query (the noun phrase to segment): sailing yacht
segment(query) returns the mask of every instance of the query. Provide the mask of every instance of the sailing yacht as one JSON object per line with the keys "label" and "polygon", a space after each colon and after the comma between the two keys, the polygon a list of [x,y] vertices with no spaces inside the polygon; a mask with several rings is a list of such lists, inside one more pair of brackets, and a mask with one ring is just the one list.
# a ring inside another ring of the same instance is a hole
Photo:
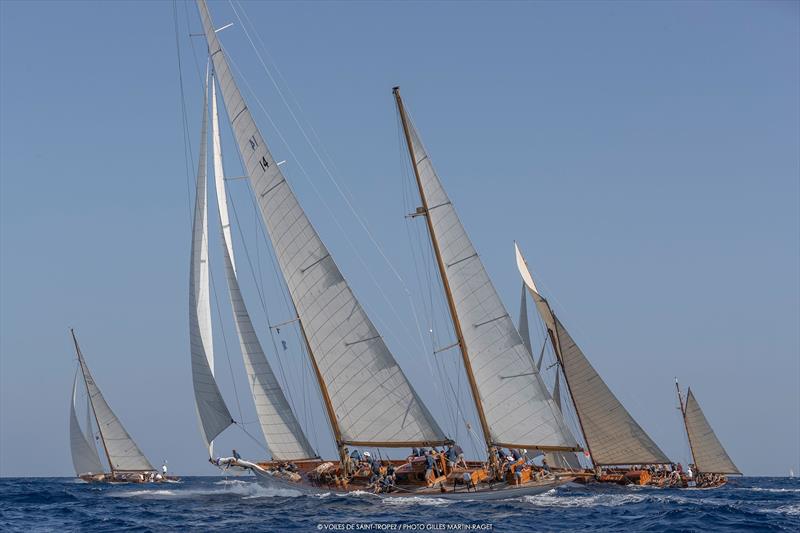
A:
{"label": "sailing yacht", "polygon": [[[556,358],[554,398],[560,404],[560,375],[564,375],[564,383],[568,391],[594,471],[586,471],[581,478],[586,479],[593,475],[598,481],[609,482],[647,484],[651,482],[651,472],[672,462],[635,420],[602,379],[570,335],[536,285],[519,246],[515,243],[516,263],[523,281],[523,290],[527,290],[534,302],[547,333],[541,354],[549,341]],[[528,329],[526,321],[522,329],[527,333]]]}
{"label": "sailing yacht", "polygon": [[[190,274],[190,346],[195,400],[202,436],[211,462],[221,467],[252,470],[262,485],[311,492],[370,490],[392,496],[427,495],[457,499],[494,499],[542,493],[572,478],[555,476],[519,461],[513,465],[496,454],[499,447],[568,451],[580,450],[531,363],[531,359],[458,220],[403,107],[398,88],[394,92],[419,186],[422,207],[417,212],[428,221],[463,358],[485,440],[485,457],[455,468],[434,447],[453,444],[422,401],[350,287],[299,202],[268,147],[236,83],[204,0],[197,1],[210,59],[206,78],[193,223]],[[266,357],[245,304],[238,281],[228,214],[216,99],[218,85],[244,170],[296,315],[288,322],[299,329],[319,391],[338,457],[328,460],[321,459],[310,443]],[[209,91],[211,95],[212,153],[217,206],[228,292],[251,392],[270,459],[259,462],[213,455],[213,439],[235,423],[215,380],[209,289],[208,235],[207,136]],[[427,455],[365,463],[351,459],[348,446],[374,448],[432,448]],[[464,283],[481,285],[482,291],[466,293]],[[520,370],[517,377],[504,376],[510,368]],[[457,233],[446,229],[458,223]]]}
{"label": "sailing yacht", "polygon": [[[84,481],[94,483],[101,482],[130,483],[177,481],[177,477],[163,475],[156,470],[144,455],[123,426],[106,401],[90,372],[79,346],[74,330],[70,330],[79,365],[73,384],[70,405],[70,447],[74,469],[77,477]],[[76,411],[78,386],[81,377],[85,385],[87,396],[87,406],[85,428],[81,428]],[[93,420],[97,429],[97,440],[101,443],[110,471],[105,470],[98,453],[92,428]]]}
{"label": "sailing yacht", "polygon": [[693,461],[693,477],[684,479],[686,485],[698,488],[715,488],[727,484],[727,475],[743,475],[727,453],[711,427],[691,389],[688,389],[685,399],[682,395],[677,378],[675,384],[683,420]]}

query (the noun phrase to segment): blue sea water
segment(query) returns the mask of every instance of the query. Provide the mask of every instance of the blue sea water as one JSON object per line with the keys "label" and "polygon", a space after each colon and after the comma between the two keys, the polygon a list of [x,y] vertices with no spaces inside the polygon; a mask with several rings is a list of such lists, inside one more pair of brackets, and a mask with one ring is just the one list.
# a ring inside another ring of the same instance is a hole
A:
{"label": "blue sea water", "polygon": [[176,484],[148,485],[91,485],[65,478],[0,478],[0,531],[187,531],[192,530],[263,531],[623,531],[800,531],[800,480],[784,478],[734,478],[727,486],[714,490],[688,490],[570,484],[541,495],[489,502],[451,501],[434,498],[383,498],[370,494],[302,496],[294,492],[265,489],[249,477],[232,479],[193,477]]}

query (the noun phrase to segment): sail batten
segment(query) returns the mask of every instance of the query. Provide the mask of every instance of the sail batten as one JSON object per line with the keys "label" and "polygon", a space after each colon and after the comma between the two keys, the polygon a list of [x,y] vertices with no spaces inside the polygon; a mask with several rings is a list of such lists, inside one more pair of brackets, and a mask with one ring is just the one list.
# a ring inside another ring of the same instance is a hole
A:
{"label": "sail batten", "polygon": [[198,6],[215,72],[244,167],[302,327],[324,399],[334,435],[339,446],[346,442],[381,442],[383,446],[404,446],[408,443],[443,443],[447,439],[408,381],[405,375],[355,296],[301,206],[274,159],[241,95],[212,24],[205,1],[198,0]]}
{"label": "sail batten", "polygon": [[209,456],[213,454],[212,440],[234,422],[222,397],[214,375],[213,345],[210,297],[210,277],[208,249],[207,206],[207,151],[208,95],[209,75],[207,71],[206,79],[195,195],[195,200],[192,236],[190,271],[189,324],[192,377],[196,407],[202,436],[208,448]]}
{"label": "sail batten", "polygon": [[669,459],[634,419],[607,386],[538,291],[519,247],[515,244],[518,268],[535,302],[542,319],[549,332],[586,441],[594,465],[618,465],[670,463]]}
{"label": "sail batten", "polygon": [[730,474],[742,474],[725,450],[710,425],[698,403],[690,387],[686,399],[684,411],[684,418],[687,432],[695,464],[699,473]]}
{"label": "sail batten", "polygon": [[105,448],[112,472],[117,471],[151,471],[155,470],[125,429],[121,422],[111,409],[91,375],[73,332],[73,340],[91,404],[95,416],[98,429]]}
{"label": "sail batten", "polygon": [[315,457],[316,454],[304,434],[274,373],[268,362],[251,320],[241,292],[236,271],[225,187],[217,107],[216,88],[212,78],[211,91],[213,167],[216,186],[218,211],[223,244],[223,255],[225,264],[228,292],[238,337],[250,388],[260,426],[273,460],[295,460]]}
{"label": "sail batten", "polygon": [[70,406],[70,446],[73,465],[77,476],[88,474],[97,474],[103,472],[103,467],[93,439],[91,436],[91,425],[87,425],[88,436],[80,426],[76,412],[77,388],[79,377],[76,373],[73,385]]}
{"label": "sail batten", "polygon": [[400,99],[399,89],[394,88],[395,94],[416,176],[423,206],[421,210],[426,217],[446,291],[457,336],[463,337],[462,355],[487,444],[504,444],[527,448],[575,450],[579,447],[546,389],[530,353],[498,295],[435,170],[424,146]]}

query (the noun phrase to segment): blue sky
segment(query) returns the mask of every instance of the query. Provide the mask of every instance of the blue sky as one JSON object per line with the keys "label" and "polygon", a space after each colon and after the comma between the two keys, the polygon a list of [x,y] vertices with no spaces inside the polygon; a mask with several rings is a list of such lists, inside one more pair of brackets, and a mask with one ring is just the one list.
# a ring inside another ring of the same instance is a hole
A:
{"label": "blue sky", "polygon": [[[503,300],[516,317],[520,287],[511,244],[516,239],[567,327],[623,403],[671,457],[685,462],[687,452],[674,397],[673,376],[692,387],[733,460],[749,475],[784,475],[800,463],[800,13],[796,2],[500,3],[233,2],[253,22],[266,63],[281,70],[279,81],[304,127],[320,138],[317,148],[404,282],[396,277],[348,208],[276,92],[228,2],[209,3],[216,24],[237,23],[220,34],[229,53],[289,144],[288,148],[246,90],[260,126],[312,220],[404,368],[445,427],[451,427],[447,409],[432,382],[405,289],[411,293],[420,316],[442,299],[413,258],[424,234],[402,215],[416,207],[390,89],[398,84],[439,172]],[[67,430],[68,401],[75,364],[67,329],[74,326],[96,379],[130,432],[155,463],[167,458],[176,473],[209,474],[194,412],[188,353],[189,198],[172,2],[5,2],[0,10],[0,475],[71,475]],[[243,284],[253,311],[255,282],[271,289],[268,305],[273,323],[288,315],[243,183],[230,185],[242,218],[239,257],[248,241],[256,274]],[[223,277],[215,277],[221,303],[215,339],[220,382],[229,404],[251,423],[254,416],[225,299]],[[179,3],[177,9],[191,152],[197,154],[202,93],[187,33],[201,31],[194,5]],[[324,423],[288,336],[285,360],[295,396],[310,398],[303,409],[322,451],[329,450]],[[257,458],[259,447],[234,428],[219,440],[222,452],[234,446]],[[223,132],[229,175],[241,173],[230,136]],[[444,363],[455,387],[464,386],[452,359]],[[448,338],[447,325],[438,312],[437,336]],[[203,41],[193,42],[202,69]]]}

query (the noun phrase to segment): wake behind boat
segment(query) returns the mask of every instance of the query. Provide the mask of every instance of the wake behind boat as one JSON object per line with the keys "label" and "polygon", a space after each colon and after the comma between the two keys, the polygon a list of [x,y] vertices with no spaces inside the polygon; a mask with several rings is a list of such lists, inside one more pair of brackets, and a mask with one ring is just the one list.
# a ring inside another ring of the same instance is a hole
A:
{"label": "wake behind boat", "polygon": [[[106,401],[90,372],[79,346],[74,330],[70,330],[79,365],[80,371],[76,371],[70,403],[70,446],[73,464],[77,477],[85,482],[96,483],[136,483],[178,481],[177,477],[167,475],[166,463],[160,473],[147,459],[125,429]],[[76,406],[79,375],[83,378],[87,394],[87,406],[85,426],[81,427],[76,412]],[[105,470],[97,450],[95,440],[101,442],[110,471]],[[93,420],[97,431],[97,438],[93,437]]]}

